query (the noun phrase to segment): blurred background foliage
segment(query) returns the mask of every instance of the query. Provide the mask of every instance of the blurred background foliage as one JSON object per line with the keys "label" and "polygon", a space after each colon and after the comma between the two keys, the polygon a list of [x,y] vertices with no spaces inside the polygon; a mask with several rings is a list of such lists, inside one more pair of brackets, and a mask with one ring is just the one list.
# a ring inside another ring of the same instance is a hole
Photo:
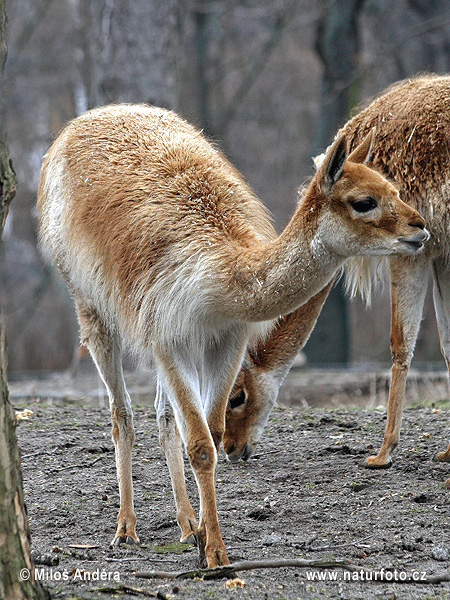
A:
{"label": "blurred background foliage", "polygon": [[[43,263],[37,246],[35,201],[42,157],[65,122],[90,108],[112,102],[147,102],[175,109],[212,137],[272,211],[277,229],[281,230],[294,210],[299,186],[312,174],[312,156],[324,150],[356,105],[366,101],[395,81],[425,71],[450,73],[450,4],[445,0],[186,0],[7,0],[9,55],[0,99],[5,110],[10,152],[20,184],[6,224],[0,258],[0,297],[6,313],[10,352],[9,363],[11,371],[67,368],[77,345],[77,331],[73,308],[64,286],[53,269]],[[370,312],[357,299],[350,302],[337,285],[330,296],[306,351],[311,363],[365,364],[389,361],[389,299],[387,290],[376,295]],[[430,294],[427,300],[415,361],[441,360]]]}

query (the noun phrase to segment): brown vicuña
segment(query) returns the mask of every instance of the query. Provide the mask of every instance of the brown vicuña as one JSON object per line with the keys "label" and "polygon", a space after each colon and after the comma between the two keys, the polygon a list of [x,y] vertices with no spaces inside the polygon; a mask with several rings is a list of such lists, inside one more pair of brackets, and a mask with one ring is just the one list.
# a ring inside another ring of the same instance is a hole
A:
{"label": "brown vicu\u00f1a", "polygon": [[[391,465],[391,454],[398,444],[405,397],[405,384],[419,329],[430,270],[434,281],[434,301],[443,355],[450,370],[450,213],[449,209],[450,137],[450,77],[427,75],[397,83],[347,123],[338,134],[347,136],[352,148],[375,126],[376,131],[370,164],[398,183],[401,197],[425,217],[432,238],[423,251],[412,257],[389,258],[391,278],[391,348],[393,364],[384,441],[378,454],[367,458],[367,467],[385,467]],[[276,399],[282,382],[296,354],[306,342],[313,328],[329,290],[328,286],[303,306],[279,320],[272,334],[247,354],[233,390],[228,408],[224,446],[231,460],[249,457],[260,437]],[[377,260],[352,258],[344,265],[350,289],[354,292],[358,289],[369,299],[372,284],[384,270]],[[436,460],[450,462],[450,445],[445,452],[438,453]]]}
{"label": "brown vicu\u00f1a", "polygon": [[[67,282],[75,302],[83,344],[87,346],[107,387],[110,401],[120,495],[117,531],[113,543],[136,541],[130,454],[134,438],[132,411],[122,372],[121,351],[123,339],[142,356],[152,353],[157,371],[157,412],[161,441],[168,459],[183,541],[195,533],[201,557],[210,566],[228,563],[216,511],[215,476],[218,450],[223,438],[227,400],[247,349],[266,336],[279,315],[291,312],[327,285],[349,255],[416,255],[428,237],[421,215],[401,201],[396,188],[379,174],[363,164],[369,155],[372,131],[348,158],[345,134],[335,142],[302,197],[297,210],[285,230],[277,237],[263,206],[224,156],[194,128],[170,111],[142,105],[118,105],[95,109],[72,121],[58,137],[44,159],[38,197],[41,242]],[[194,472],[200,496],[199,525],[185,492],[180,434]]]}

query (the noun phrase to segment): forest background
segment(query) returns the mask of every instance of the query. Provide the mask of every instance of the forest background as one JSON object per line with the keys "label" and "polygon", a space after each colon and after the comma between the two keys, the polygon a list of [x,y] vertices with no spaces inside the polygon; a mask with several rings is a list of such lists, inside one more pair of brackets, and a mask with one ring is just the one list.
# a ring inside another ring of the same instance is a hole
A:
{"label": "forest background", "polygon": [[[122,0],[7,0],[9,54],[0,98],[6,106],[8,143],[19,184],[6,224],[0,257],[0,299],[4,308],[9,340],[9,367],[12,372],[63,369],[71,363],[78,336],[72,303],[60,278],[42,259],[37,244],[35,203],[41,160],[52,141],[67,121],[93,107],[112,102],[147,102],[175,109],[199,127],[218,144],[273,213],[277,229],[281,231],[295,208],[298,187],[313,173],[312,156],[324,150],[356,105],[363,103],[395,81],[426,71],[450,73],[450,8],[447,0]],[[359,300],[348,301],[338,285],[330,296],[306,351],[309,362],[361,365],[389,362],[389,308],[388,287],[377,295],[369,312]],[[415,358],[416,364],[441,360],[432,300],[429,292]]]}

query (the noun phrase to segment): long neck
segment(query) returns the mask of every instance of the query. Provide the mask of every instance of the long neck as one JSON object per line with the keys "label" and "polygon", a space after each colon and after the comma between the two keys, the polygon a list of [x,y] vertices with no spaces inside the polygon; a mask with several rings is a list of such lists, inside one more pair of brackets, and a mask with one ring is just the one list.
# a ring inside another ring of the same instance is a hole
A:
{"label": "long neck", "polygon": [[312,185],[286,228],[278,238],[259,247],[243,251],[236,262],[233,285],[238,291],[234,306],[234,314],[250,321],[268,320],[291,312],[306,302],[328,284],[345,259],[331,252],[326,246],[320,236],[319,229],[320,218],[318,205],[315,201],[315,186]]}

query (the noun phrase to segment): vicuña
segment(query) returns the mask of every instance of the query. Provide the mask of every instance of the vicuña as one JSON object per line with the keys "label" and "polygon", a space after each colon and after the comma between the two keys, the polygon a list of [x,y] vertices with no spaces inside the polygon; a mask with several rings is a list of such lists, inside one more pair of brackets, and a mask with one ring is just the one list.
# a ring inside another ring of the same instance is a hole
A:
{"label": "vicu\u00f1a", "polygon": [[[88,346],[109,393],[120,495],[117,531],[113,543],[137,541],[133,503],[131,456],[134,434],[130,397],[126,390],[120,361],[123,340],[143,356],[152,353],[157,371],[157,411],[161,441],[169,462],[182,540],[196,535],[201,557],[210,566],[229,563],[220,531],[216,509],[215,476],[218,450],[223,438],[228,398],[247,349],[267,336],[279,316],[291,312],[329,284],[349,256],[416,255],[428,237],[424,221],[417,211],[401,201],[397,189],[382,176],[365,165],[374,133],[369,130],[365,139],[348,157],[346,134],[336,140],[301,199],[298,208],[285,230],[277,237],[265,209],[230,163],[201,133],[171,111],[141,105],[118,105],[95,109],[69,123],[44,158],[38,196],[41,242],[65,278],[75,302],[83,345]],[[185,492],[180,434],[197,482],[200,499],[199,524]],[[404,138],[396,140],[400,151],[407,143]]]}
{"label": "vicu\u00f1a", "polygon": [[[412,256],[393,257],[389,259],[391,280],[391,334],[392,374],[384,439],[379,453],[366,459],[367,467],[388,467],[391,463],[391,454],[398,444],[405,398],[405,383],[417,339],[430,271],[434,282],[434,301],[442,352],[450,369],[450,213],[449,208],[450,136],[450,77],[429,75],[406,80],[395,84],[347,123],[338,134],[347,136],[350,147],[355,147],[373,127],[376,131],[369,164],[399,184],[401,197],[425,217],[432,238],[423,251]],[[248,351],[232,392],[228,407],[224,447],[231,461],[249,457],[260,437],[277,397],[279,389],[297,353],[307,341],[329,291],[330,284],[301,307],[279,320],[271,333],[254,348]],[[344,266],[350,291],[359,290],[369,300],[372,286],[384,270],[375,258],[350,258]],[[450,444],[446,450],[437,454],[436,461],[450,461]]]}

